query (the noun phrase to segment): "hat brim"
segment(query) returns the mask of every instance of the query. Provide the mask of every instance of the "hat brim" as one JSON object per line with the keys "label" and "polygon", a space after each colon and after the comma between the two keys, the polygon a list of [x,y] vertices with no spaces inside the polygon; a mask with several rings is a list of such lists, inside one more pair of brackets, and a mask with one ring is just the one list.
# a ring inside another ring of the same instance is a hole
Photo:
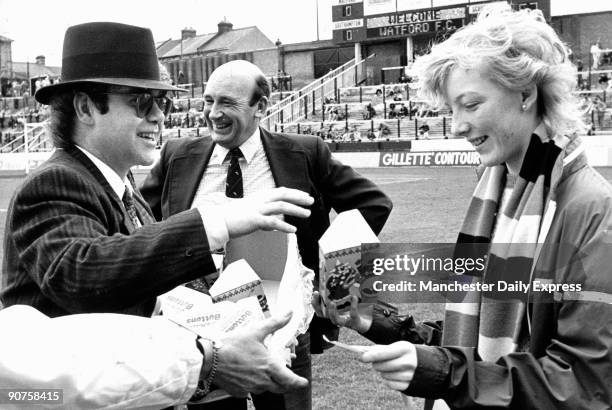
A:
{"label": "hat brim", "polygon": [[188,90],[174,86],[162,81],[128,78],[91,78],[89,79],[82,79],[62,82],[46,86],[39,89],[35,92],[35,97],[36,101],[42,104],[49,104],[52,96],[61,91],[72,88],[78,84],[89,83],[95,83],[122,86],[155,90],[159,90],[183,92],[187,92]]}

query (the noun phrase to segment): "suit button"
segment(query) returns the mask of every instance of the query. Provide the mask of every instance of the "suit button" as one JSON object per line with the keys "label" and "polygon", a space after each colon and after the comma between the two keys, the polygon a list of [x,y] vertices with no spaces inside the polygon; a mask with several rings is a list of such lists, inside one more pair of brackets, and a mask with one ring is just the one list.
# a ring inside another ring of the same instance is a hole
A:
{"label": "suit button", "polygon": [[185,256],[189,256],[188,257],[193,255],[193,251],[192,248],[187,248],[185,252]]}

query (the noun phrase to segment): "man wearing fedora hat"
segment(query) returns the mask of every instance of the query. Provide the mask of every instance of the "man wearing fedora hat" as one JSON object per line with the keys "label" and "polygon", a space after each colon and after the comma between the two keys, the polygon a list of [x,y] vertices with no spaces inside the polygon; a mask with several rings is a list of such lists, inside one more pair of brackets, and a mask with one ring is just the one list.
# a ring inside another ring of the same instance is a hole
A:
{"label": "man wearing fedora hat", "polygon": [[[211,254],[229,239],[261,229],[294,232],[295,228],[274,215],[281,214],[307,218],[312,198],[304,192],[285,188],[270,190],[257,198],[236,201],[225,207],[197,207],[156,224],[150,209],[135,187],[130,168],[136,165],[151,165],[155,158],[155,144],[161,133],[164,116],[170,104],[165,92],[179,89],[161,81],[152,33],[149,29],[114,23],[86,23],[69,28],[65,34],[61,82],[36,90],[36,101],[50,106],[50,134],[57,149],[48,160],[27,177],[12,199],[8,210],[0,298],[5,306],[20,304],[31,305],[49,317],[78,313],[108,312],[149,316],[153,313],[157,296],[179,285],[216,270]],[[307,384],[306,380],[295,375],[269,354],[263,343],[264,336],[287,324],[288,316],[266,321],[249,334],[242,334],[239,339],[207,340],[199,341],[204,358],[201,374],[206,392],[213,378],[216,385],[239,397],[251,392],[273,391],[280,392]]]}

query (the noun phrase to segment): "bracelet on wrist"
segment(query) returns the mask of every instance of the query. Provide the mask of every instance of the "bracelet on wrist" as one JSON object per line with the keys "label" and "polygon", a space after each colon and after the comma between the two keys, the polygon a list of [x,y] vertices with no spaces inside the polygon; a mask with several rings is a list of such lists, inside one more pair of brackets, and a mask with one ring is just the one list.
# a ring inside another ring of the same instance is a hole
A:
{"label": "bracelet on wrist", "polygon": [[209,339],[212,344],[212,367],[204,383],[204,394],[208,394],[215,377],[218,365],[218,361],[219,361],[218,357],[219,345],[215,340]]}
{"label": "bracelet on wrist", "polygon": [[[203,356],[203,363],[199,381],[195,392],[190,399],[188,403],[196,403],[202,400],[210,391],[211,386],[215,376],[218,365],[218,352],[219,346],[213,339],[199,338],[196,342],[199,349]],[[212,364],[209,371],[207,371],[206,360],[207,357],[206,350],[200,341],[206,340],[210,342],[213,350],[208,352],[211,356],[212,360],[211,359]]]}

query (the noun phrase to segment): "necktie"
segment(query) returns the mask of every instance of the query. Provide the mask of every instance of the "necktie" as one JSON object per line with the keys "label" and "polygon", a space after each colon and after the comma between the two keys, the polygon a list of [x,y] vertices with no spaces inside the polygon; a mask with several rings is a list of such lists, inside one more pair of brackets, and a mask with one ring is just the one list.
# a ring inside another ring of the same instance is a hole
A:
{"label": "necktie", "polygon": [[131,221],[135,228],[141,227],[142,225],[135,206],[131,191],[126,186],[124,194],[122,200],[128,215]]}
{"label": "necktie", "polygon": [[227,174],[226,183],[226,196],[230,198],[241,198],[244,196],[243,191],[243,187],[242,174],[241,169],[239,163],[239,158],[243,157],[242,151],[238,148],[234,148],[229,151],[228,155],[230,158],[230,163]]}

